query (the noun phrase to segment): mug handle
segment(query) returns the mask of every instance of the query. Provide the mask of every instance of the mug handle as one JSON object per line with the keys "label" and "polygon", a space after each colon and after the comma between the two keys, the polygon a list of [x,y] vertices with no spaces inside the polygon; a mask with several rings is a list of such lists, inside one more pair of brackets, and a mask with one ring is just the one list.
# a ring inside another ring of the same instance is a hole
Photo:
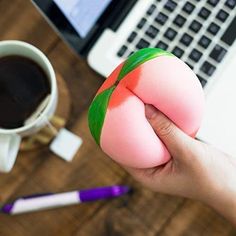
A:
{"label": "mug handle", "polygon": [[12,168],[15,162],[20,145],[21,139],[21,138],[19,135],[15,134],[14,135],[0,134],[0,172],[5,172],[5,173],[9,172]]}

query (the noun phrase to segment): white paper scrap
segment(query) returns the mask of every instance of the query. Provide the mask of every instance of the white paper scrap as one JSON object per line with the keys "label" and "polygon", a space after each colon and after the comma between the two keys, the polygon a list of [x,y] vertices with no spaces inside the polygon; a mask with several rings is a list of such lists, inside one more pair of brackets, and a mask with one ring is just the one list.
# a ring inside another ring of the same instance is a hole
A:
{"label": "white paper scrap", "polygon": [[58,156],[67,161],[72,161],[72,160],[82,144],[82,139],[78,136],[75,134],[64,128],[63,128],[61,129],[60,129],[57,135],[54,139],[50,145],[50,150]]}

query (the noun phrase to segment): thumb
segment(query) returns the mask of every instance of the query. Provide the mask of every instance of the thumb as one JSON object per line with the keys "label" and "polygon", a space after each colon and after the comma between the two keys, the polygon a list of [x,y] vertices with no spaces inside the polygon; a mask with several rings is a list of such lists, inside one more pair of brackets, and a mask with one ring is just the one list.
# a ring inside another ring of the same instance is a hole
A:
{"label": "thumb", "polygon": [[148,120],[157,135],[162,141],[165,145],[170,153],[172,157],[183,157],[186,152],[186,146],[187,148],[192,140],[189,136],[188,136],[181,130],[171,121],[162,113],[155,108],[151,105],[145,105],[145,113]]}

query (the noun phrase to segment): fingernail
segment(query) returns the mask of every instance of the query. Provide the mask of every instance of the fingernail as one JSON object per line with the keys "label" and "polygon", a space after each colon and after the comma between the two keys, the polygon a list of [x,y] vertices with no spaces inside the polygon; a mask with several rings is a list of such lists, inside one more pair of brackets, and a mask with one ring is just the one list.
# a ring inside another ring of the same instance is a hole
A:
{"label": "fingernail", "polygon": [[146,105],[145,106],[145,114],[148,119],[152,119],[157,113],[157,109],[153,106],[148,104]]}

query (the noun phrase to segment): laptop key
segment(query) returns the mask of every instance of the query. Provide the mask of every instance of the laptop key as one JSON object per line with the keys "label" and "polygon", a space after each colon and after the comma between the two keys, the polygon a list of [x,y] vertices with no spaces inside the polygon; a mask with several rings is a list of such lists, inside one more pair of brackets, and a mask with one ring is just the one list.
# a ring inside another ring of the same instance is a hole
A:
{"label": "laptop key", "polygon": [[175,19],[174,22],[174,24],[180,27],[181,27],[185,24],[186,20],[186,18],[178,14]]}
{"label": "laptop key", "polygon": [[117,56],[122,57],[125,53],[127,50],[127,46],[123,45],[119,50],[117,53]]}
{"label": "laptop key", "polygon": [[127,40],[129,43],[132,43],[136,37],[137,35],[137,33],[136,32],[132,32],[129,36]]}
{"label": "laptop key", "polygon": [[164,35],[167,39],[172,40],[176,37],[177,33],[175,30],[169,27],[165,33]]}
{"label": "laptop key", "polygon": [[159,31],[157,28],[151,25],[152,26],[148,26],[150,27],[146,30],[145,34],[152,38],[155,38],[156,36]]}
{"label": "laptop key", "polygon": [[133,51],[131,51],[129,55],[130,56],[135,52]]}
{"label": "laptop key", "polygon": [[168,16],[167,16],[163,13],[160,12],[157,16],[156,15],[155,21],[161,25],[164,25],[168,18]]}
{"label": "laptop key", "polygon": [[224,34],[221,38],[221,40],[230,46],[232,45],[236,37],[236,15],[234,18],[227,29],[224,33]]}
{"label": "laptop key", "polygon": [[216,24],[212,22],[207,29],[207,31],[214,35],[216,35],[220,29],[220,27]]}
{"label": "laptop key", "polygon": [[168,45],[162,41],[159,41],[156,46],[158,48],[162,48],[160,49],[166,50],[168,47]]}
{"label": "laptop key", "polygon": [[235,9],[234,8],[236,5],[236,0],[226,0],[225,5],[231,9]]}
{"label": "laptop key", "polygon": [[210,57],[214,59],[215,61],[220,62],[222,61],[224,57],[227,52],[226,49],[225,49],[219,45],[217,44],[214,48],[210,54]]}
{"label": "laptop key", "polygon": [[185,33],[184,34],[180,40],[180,42],[186,46],[189,46],[193,39],[194,38],[189,35],[190,34]]}
{"label": "laptop key", "polygon": [[204,7],[199,11],[198,15],[200,15],[198,16],[206,20],[209,16],[211,12],[207,9]]}
{"label": "laptop key", "polygon": [[201,71],[205,73],[206,75],[211,76],[212,76],[216,69],[216,67],[212,65],[212,64],[207,61],[205,61],[201,67],[201,69],[200,67]]}
{"label": "laptop key", "polygon": [[145,18],[142,18],[138,24],[137,27],[138,28],[140,29],[143,28],[143,27],[147,21]]}
{"label": "laptop key", "polygon": [[171,12],[173,12],[175,9],[177,5],[174,1],[170,0],[168,0],[166,4],[164,6],[165,9]]}
{"label": "laptop key", "polygon": [[201,23],[195,20],[194,20],[189,27],[192,31],[196,33],[201,29],[202,25]]}
{"label": "laptop key", "polygon": [[188,64],[190,63],[185,61],[185,62],[193,71],[194,67],[194,66],[190,64]]}
{"label": "laptop key", "polygon": [[193,13],[192,12],[195,8],[195,7],[192,3],[188,2],[186,3],[185,4],[182,10],[189,14]]}
{"label": "laptop key", "polygon": [[214,7],[219,3],[219,0],[208,0],[207,3]]}
{"label": "laptop key", "polygon": [[195,62],[198,62],[202,56],[203,54],[199,51],[197,49],[193,49],[190,54],[189,57],[191,59]]}
{"label": "laptop key", "polygon": [[146,13],[148,15],[152,15],[156,8],[156,5],[152,4],[149,8]]}
{"label": "laptop key", "polygon": [[229,15],[228,13],[221,9],[218,13],[217,12],[216,18],[222,22],[225,22]]}
{"label": "laptop key", "polygon": [[206,84],[208,82],[200,76],[198,74],[197,76],[203,88]]}
{"label": "laptop key", "polygon": [[149,47],[150,43],[144,39],[140,39],[136,46],[137,49],[141,49],[144,48]]}
{"label": "laptop key", "polygon": [[207,37],[203,35],[198,42],[199,45],[206,49],[210,44],[211,42],[211,40]]}
{"label": "laptop key", "polygon": [[172,52],[176,57],[181,58],[184,53],[184,51],[180,48],[176,46],[173,50]]}

